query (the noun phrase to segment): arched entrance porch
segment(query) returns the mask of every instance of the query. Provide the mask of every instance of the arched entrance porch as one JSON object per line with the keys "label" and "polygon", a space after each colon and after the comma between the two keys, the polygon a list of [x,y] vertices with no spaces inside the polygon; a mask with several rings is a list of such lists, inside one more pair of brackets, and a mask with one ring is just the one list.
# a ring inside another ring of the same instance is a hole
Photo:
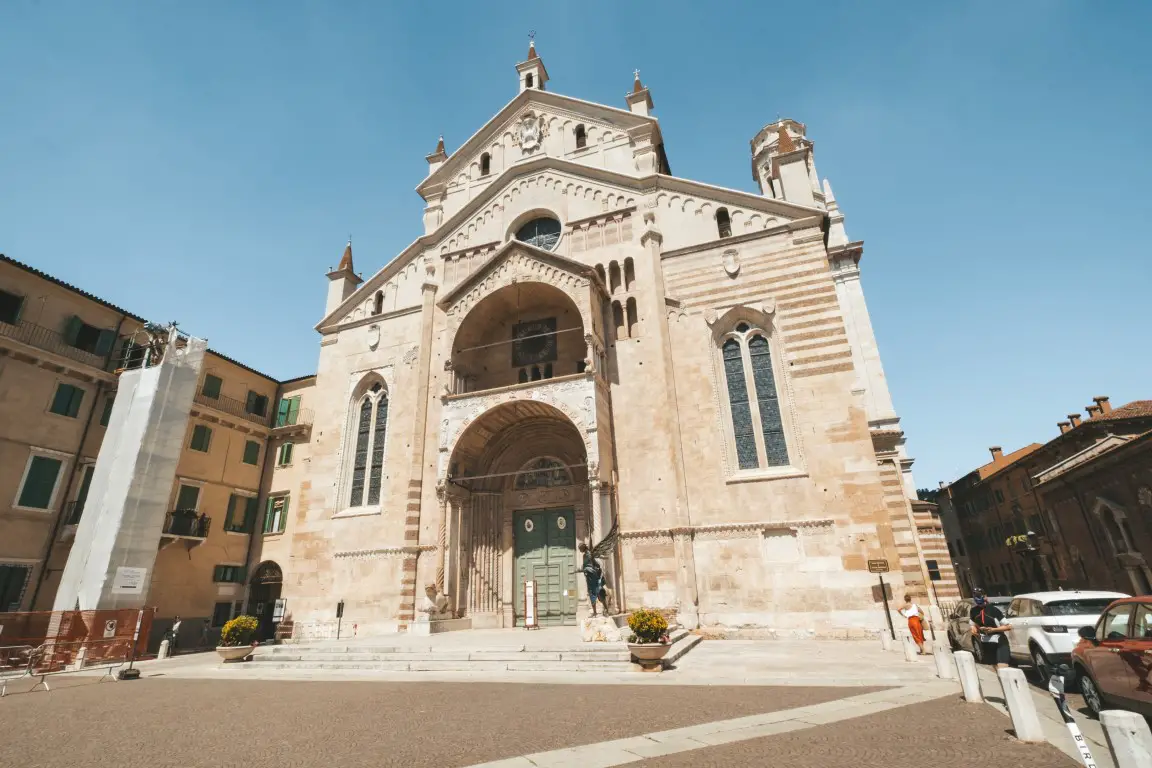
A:
{"label": "arched entrance porch", "polygon": [[523,626],[525,580],[536,581],[538,617],[542,626],[574,625],[589,611],[581,579],[577,579],[576,543],[589,539],[603,524],[591,522],[601,507],[601,484],[594,474],[590,484],[587,437],[558,406],[528,398],[508,400],[492,407],[467,424],[452,448],[442,488],[451,522],[444,571],[445,586],[458,615],[471,617],[473,628]]}
{"label": "arched entrance porch", "polygon": [[255,639],[262,641],[275,638],[277,623],[275,613],[275,606],[281,595],[283,576],[280,566],[275,561],[263,561],[253,572],[249,586],[248,613],[256,617],[259,623]]}

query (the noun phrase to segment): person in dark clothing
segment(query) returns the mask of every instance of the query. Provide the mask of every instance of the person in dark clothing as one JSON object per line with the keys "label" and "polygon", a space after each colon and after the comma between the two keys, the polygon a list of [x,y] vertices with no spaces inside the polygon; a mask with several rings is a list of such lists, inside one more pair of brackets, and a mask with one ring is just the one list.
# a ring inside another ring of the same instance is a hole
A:
{"label": "person in dark clothing", "polygon": [[984,590],[976,587],[973,591],[974,604],[970,612],[970,630],[973,637],[973,644],[984,643],[983,647],[992,651],[992,659],[998,668],[1005,668],[1009,666],[1010,652],[1007,633],[1011,627],[1004,622],[1005,617],[1001,610],[988,602]]}

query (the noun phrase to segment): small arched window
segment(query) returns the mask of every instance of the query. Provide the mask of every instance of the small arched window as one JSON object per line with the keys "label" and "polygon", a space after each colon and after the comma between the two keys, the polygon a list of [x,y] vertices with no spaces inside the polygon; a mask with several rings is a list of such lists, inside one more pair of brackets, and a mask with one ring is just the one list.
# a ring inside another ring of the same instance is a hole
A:
{"label": "small arched window", "polygon": [[610,293],[614,294],[621,288],[621,273],[619,265],[617,261],[611,261],[609,264],[609,282],[608,287]]}
{"label": "small arched window", "polygon": [[525,84],[526,88],[530,89],[534,87],[534,78],[532,73],[527,73],[525,76]]}
{"label": "small arched window", "polygon": [[637,303],[635,297],[628,297],[626,304],[626,310],[627,330],[629,338],[637,338],[639,335],[638,318]]}
{"label": "small arched window", "polygon": [[373,309],[373,315],[378,315],[382,313],[383,305],[383,291],[377,291],[374,298]]}
{"label": "small arched window", "polygon": [[635,272],[634,261],[632,257],[627,257],[624,262],[624,286],[626,291],[633,291],[635,280]]}
{"label": "small arched window", "polygon": [[354,507],[379,504],[382,490],[382,473],[384,461],[388,415],[388,395],[381,383],[376,382],[354,402],[350,420],[352,436],[348,505]]}
{"label": "small arched window", "polygon": [[585,148],[587,144],[587,139],[585,126],[582,124],[578,124],[575,129],[575,143],[577,149]]}
{"label": "small arched window", "polygon": [[489,153],[482,153],[480,160],[480,176],[488,176],[490,172],[491,160]]}
{"label": "small arched window", "polygon": [[729,213],[726,208],[720,207],[716,213],[716,219],[719,238],[726,238],[731,236],[731,222]]}
{"label": "small arched window", "polygon": [[745,470],[789,465],[789,456],[769,342],[764,332],[745,323],[740,323],[722,342],[720,352],[730,420],[738,469]]}
{"label": "small arched window", "polygon": [[626,338],[626,330],[623,307],[619,301],[613,301],[611,305],[612,309],[613,324],[615,328],[617,338]]}

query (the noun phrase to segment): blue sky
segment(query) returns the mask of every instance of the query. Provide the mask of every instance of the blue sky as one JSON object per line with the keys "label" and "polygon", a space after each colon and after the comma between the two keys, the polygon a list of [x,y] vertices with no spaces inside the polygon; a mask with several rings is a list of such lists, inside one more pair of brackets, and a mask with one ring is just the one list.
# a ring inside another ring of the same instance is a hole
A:
{"label": "blue sky", "polygon": [[747,141],[779,114],[803,121],[816,145],[818,170],[832,181],[852,238],[865,240],[863,279],[884,361],[921,487],[957,477],[988,458],[988,445],[1018,446],[1056,434],[1055,422],[1104,393],[1118,403],[1152,396],[1148,319],[1152,74],[1146,51],[1152,8],[1148,3],[1037,2],[952,4],[579,3],[409,3],[394,9],[376,2],[84,2],[9,0],[0,4],[0,250],[152,319],[177,321],[224,352],[282,379],[314,371],[327,272],[352,233],[358,270],[371,274],[420,234],[422,203],[413,190],[426,173],[425,157],[443,132],[450,152],[516,94],[516,72],[532,28],[557,92],[621,107],[635,67],[652,91],[674,174],[753,192]]}

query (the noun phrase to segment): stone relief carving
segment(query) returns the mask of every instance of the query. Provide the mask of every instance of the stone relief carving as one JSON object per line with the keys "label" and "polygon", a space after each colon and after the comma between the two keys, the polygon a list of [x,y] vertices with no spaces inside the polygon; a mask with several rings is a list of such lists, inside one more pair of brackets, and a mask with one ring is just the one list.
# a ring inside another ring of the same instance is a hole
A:
{"label": "stone relief carving", "polygon": [[541,147],[544,139],[549,133],[547,122],[543,115],[537,115],[529,110],[521,119],[512,134],[513,145],[519,147],[526,153],[531,152]]}
{"label": "stone relief carving", "polygon": [[739,274],[741,266],[737,249],[728,249],[723,252],[722,257],[722,262],[725,273],[731,278],[735,278]]}
{"label": "stone relief carving", "polygon": [[370,349],[375,350],[377,347],[380,341],[381,334],[379,325],[375,324],[369,326],[367,335],[368,345]]}
{"label": "stone relief carving", "polygon": [[404,364],[410,366],[417,358],[419,347],[415,345],[406,351],[402,359]]}
{"label": "stone relief carving", "polygon": [[570,485],[551,488],[541,488],[514,492],[514,499],[516,504],[521,507],[529,507],[533,505],[571,502],[577,499],[578,494],[576,489]]}

